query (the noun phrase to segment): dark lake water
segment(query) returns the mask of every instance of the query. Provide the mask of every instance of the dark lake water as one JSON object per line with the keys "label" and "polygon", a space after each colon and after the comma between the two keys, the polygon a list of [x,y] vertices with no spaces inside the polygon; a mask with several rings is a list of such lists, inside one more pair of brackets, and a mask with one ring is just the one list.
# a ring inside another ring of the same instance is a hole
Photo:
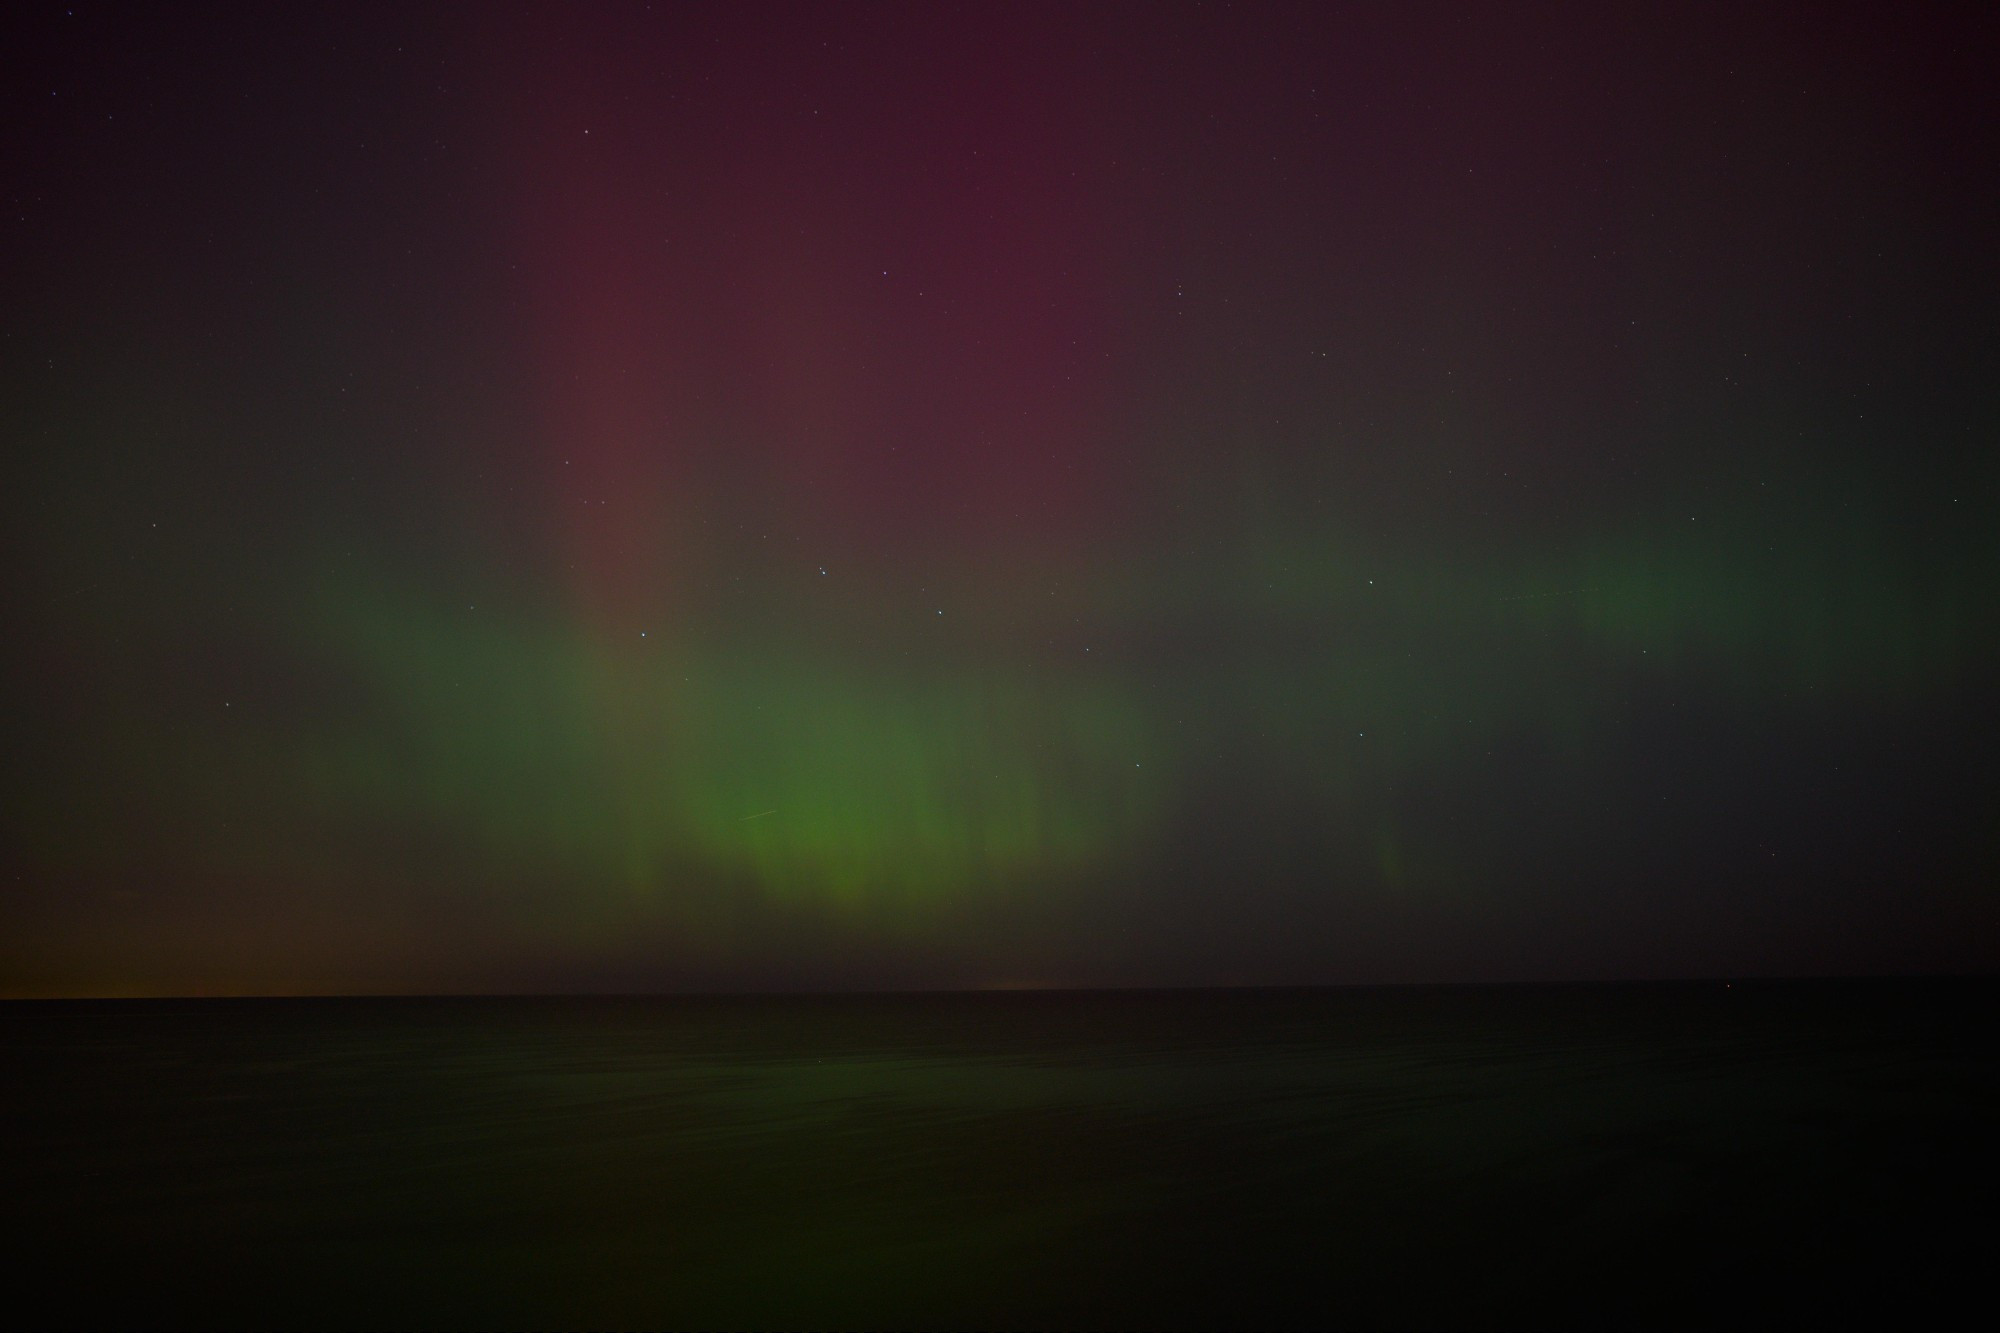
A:
{"label": "dark lake water", "polygon": [[69,1323],[590,1326],[1699,1326],[1989,1324],[1995,1267],[1996,987],[1988,981],[733,999],[387,1000],[16,1003],[0,1006],[0,1187],[13,1221],[9,1307]]}

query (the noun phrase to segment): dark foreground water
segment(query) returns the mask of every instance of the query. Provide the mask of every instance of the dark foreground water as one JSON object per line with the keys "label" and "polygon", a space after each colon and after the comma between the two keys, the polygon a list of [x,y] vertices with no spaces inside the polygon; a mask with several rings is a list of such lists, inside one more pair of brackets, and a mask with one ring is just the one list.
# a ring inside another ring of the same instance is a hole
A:
{"label": "dark foreground water", "polygon": [[1089,993],[730,1000],[425,1000],[16,1003],[0,1007],[0,1195],[10,1216],[8,1322],[307,1325],[1143,1326],[1968,1325],[1993,1319],[1996,1067],[1989,1048],[2000,1000],[1993,983],[1782,984],[1276,992]]}

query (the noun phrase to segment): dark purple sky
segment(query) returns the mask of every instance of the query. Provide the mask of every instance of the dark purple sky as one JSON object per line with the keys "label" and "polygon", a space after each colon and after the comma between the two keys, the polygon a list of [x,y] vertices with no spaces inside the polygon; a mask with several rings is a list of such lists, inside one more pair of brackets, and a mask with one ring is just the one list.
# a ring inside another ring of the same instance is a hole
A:
{"label": "dark purple sky", "polygon": [[6,239],[0,252],[5,830],[0,830],[0,994],[1279,983],[1985,970],[1995,963],[1996,347],[1995,23],[1986,7],[1242,6],[16,6],[0,22]]}

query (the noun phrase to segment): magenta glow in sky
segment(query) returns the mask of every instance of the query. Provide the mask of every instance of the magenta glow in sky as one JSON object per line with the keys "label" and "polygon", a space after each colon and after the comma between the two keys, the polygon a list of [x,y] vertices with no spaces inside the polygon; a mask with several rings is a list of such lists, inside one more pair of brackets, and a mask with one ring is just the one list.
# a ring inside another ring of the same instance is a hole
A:
{"label": "magenta glow in sky", "polygon": [[0,988],[10,993],[1250,983],[1982,968],[1990,963],[1993,412],[1989,23],[1970,11],[1618,15],[1583,9],[604,8],[203,17],[50,10],[16,20],[6,431],[8,802]]}

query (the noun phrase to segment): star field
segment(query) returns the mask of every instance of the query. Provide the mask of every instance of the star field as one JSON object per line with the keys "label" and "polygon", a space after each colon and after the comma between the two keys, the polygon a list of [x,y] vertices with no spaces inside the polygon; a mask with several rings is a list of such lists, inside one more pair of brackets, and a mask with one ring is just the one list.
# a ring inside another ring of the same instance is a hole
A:
{"label": "star field", "polygon": [[1300,983],[1985,969],[1991,965],[1995,527],[1992,20],[1972,9],[1626,15],[1590,9],[744,9],[618,7],[167,12],[31,5],[8,17],[5,462],[7,759],[0,992],[71,993]]}

